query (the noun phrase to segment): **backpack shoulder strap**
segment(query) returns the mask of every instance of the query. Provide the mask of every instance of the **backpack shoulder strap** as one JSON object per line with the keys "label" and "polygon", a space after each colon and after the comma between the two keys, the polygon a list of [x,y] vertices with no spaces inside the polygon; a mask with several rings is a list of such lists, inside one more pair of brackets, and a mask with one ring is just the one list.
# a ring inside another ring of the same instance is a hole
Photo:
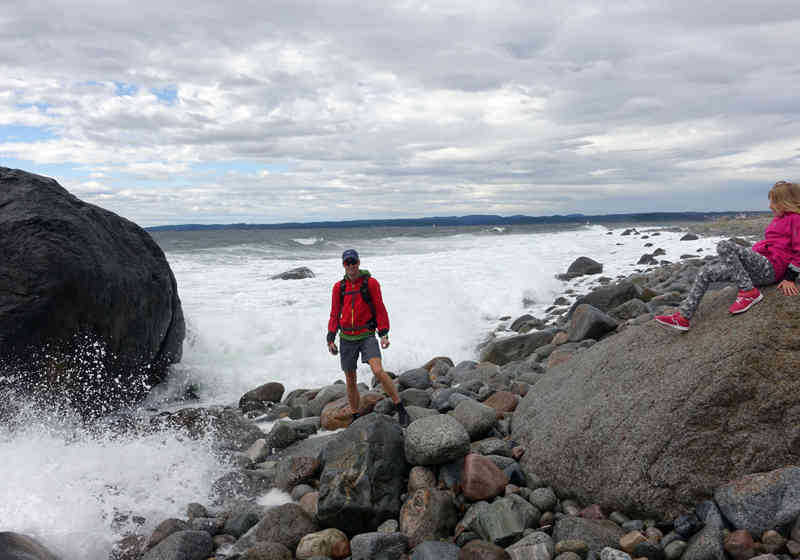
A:
{"label": "backpack shoulder strap", "polygon": [[346,290],[346,280],[344,279],[340,281],[340,309],[343,305],[345,292]]}
{"label": "backpack shoulder strap", "polygon": [[368,322],[369,328],[376,328],[377,322],[377,316],[374,302],[371,295],[369,291],[368,284],[370,277],[365,277],[362,282],[360,290],[361,296],[369,308],[371,313],[371,317]]}

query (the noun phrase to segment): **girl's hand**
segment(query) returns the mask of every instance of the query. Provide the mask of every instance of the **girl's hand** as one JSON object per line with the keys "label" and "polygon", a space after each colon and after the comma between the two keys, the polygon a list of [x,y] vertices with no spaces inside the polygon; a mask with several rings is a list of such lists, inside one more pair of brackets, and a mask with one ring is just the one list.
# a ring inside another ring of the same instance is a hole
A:
{"label": "girl's hand", "polygon": [[794,282],[789,280],[784,280],[779,283],[778,287],[780,288],[784,295],[790,296],[794,296],[800,294],[800,292]]}
{"label": "girl's hand", "polygon": [[388,339],[388,336],[384,336],[380,338],[380,344],[383,349],[385,349],[389,347],[390,343]]}

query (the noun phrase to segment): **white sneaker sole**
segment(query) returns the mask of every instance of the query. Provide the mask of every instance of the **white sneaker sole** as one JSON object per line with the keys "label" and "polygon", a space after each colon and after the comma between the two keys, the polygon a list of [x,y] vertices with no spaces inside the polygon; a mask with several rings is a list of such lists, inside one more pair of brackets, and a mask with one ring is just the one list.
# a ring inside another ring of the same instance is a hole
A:
{"label": "white sneaker sole", "polygon": [[731,314],[739,314],[747,311],[752,307],[763,299],[763,294],[759,293],[758,297],[753,300],[748,306],[742,309],[735,311],[730,311]]}
{"label": "white sneaker sole", "polygon": [[688,331],[690,327],[686,327],[678,325],[674,323],[668,322],[664,322],[657,319],[655,319],[656,323],[663,326],[667,327],[684,332]]}

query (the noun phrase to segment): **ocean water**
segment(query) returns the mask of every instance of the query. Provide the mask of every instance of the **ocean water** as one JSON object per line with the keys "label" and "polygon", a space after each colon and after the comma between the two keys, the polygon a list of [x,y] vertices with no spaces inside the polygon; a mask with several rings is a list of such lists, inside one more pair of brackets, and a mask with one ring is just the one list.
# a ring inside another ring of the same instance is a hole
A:
{"label": "ocean water", "polygon": [[[683,254],[713,254],[718,237],[683,242],[678,229],[638,224],[638,232],[656,237],[621,236],[622,226],[471,228],[388,228],[158,232],[152,235],[164,250],[177,279],[187,325],[184,358],[164,385],[156,388],[137,413],[143,416],[188,405],[175,400],[190,387],[199,399],[191,405],[234,404],[244,392],[268,381],[280,381],[288,389],[317,387],[342,378],[337,358],[327,353],[325,341],[333,284],[342,278],[341,251],[352,246],[360,252],[362,265],[380,281],[391,324],[391,347],[384,352],[384,368],[398,373],[419,366],[436,355],[449,355],[455,362],[477,358],[476,345],[501,324],[526,312],[538,316],[569,288],[583,294],[596,285],[597,275],[565,282],[555,279],[578,256],[588,256],[604,264],[604,276],[614,278],[635,272],[640,255],[660,247],[667,253],[660,258],[675,261]],[[105,559],[114,541],[135,528],[130,514],[146,518],[137,530],[147,535],[157,523],[168,517],[182,516],[188,502],[207,503],[211,483],[229,468],[212,450],[209,441],[191,441],[169,430],[134,437],[87,429],[68,419],[23,407],[23,428],[0,426],[0,478],[4,485],[4,500],[0,500],[0,531],[11,530],[35,536],[64,558]],[[300,280],[273,280],[269,277],[298,266],[310,267],[316,277]],[[371,377],[367,366],[361,364],[358,379],[369,384]],[[286,496],[267,496],[263,499],[281,501]]]}

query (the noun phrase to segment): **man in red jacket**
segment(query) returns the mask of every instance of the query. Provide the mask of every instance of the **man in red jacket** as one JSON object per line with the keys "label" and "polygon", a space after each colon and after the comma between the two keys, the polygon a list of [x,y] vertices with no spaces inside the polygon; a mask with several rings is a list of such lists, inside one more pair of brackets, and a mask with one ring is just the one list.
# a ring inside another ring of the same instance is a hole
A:
{"label": "man in red jacket", "polygon": [[328,350],[334,355],[338,352],[335,342],[336,333],[340,329],[341,365],[346,377],[348,400],[355,420],[358,416],[360,396],[358,392],[356,372],[359,353],[363,363],[368,363],[373,373],[395,405],[401,425],[408,426],[409,418],[391,379],[383,369],[378,341],[375,336],[376,328],[380,339],[380,345],[384,350],[390,346],[388,337],[389,327],[388,314],[382,300],[380,285],[367,270],[359,269],[360,261],[357,251],[349,249],[342,253],[343,266],[345,270],[344,278],[333,285],[332,302],[327,337]]}

